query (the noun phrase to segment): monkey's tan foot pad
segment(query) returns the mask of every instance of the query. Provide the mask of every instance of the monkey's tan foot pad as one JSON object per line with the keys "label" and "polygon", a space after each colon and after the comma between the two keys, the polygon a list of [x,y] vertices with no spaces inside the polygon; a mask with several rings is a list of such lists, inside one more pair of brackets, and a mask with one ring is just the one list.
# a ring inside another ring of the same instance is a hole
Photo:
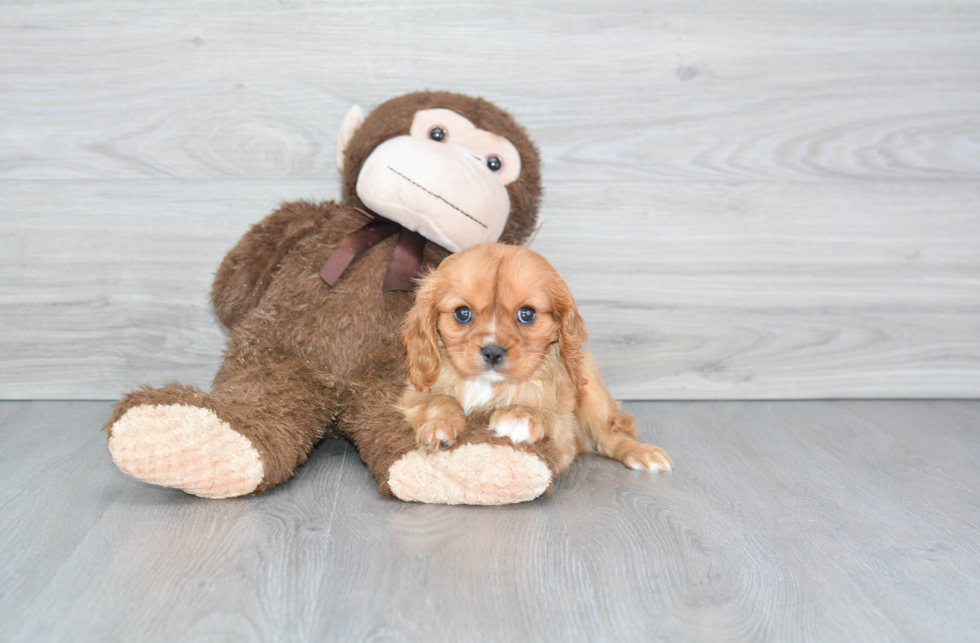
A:
{"label": "monkey's tan foot pad", "polygon": [[186,405],[143,405],[130,408],[110,429],[109,450],[116,465],[125,473],[148,483],[182,490],[190,494],[208,498],[225,498],[245,495],[254,491],[264,478],[264,465],[258,453],[249,440],[234,430],[209,409]]}
{"label": "monkey's tan foot pad", "polygon": [[537,456],[505,446],[485,444],[468,444],[454,450],[429,453],[416,450],[406,454],[393,464],[389,471],[388,485],[395,496],[402,500],[438,504],[499,505],[517,503],[535,499],[548,489],[552,481],[552,473],[546,464]]}

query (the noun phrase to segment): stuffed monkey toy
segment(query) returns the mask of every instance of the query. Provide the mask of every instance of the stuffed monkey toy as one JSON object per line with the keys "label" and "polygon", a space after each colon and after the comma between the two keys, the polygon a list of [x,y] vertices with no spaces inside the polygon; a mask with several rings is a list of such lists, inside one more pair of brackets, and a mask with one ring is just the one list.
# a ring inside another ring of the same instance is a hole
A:
{"label": "stuffed monkey toy", "polygon": [[350,109],[339,131],[337,157],[343,184],[342,202],[288,202],[252,228],[225,257],[216,274],[211,297],[216,314],[229,331],[225,357],[210,392],[172,382],[158,389],[147,386],[129,393],[117,403],[105,427],[112,459],[123,472],[143,481],[214,499],[265,492],[290,478],[322,438],[343,438],[352,442],[385,494],[409,501],[456,504],[504,504],[529,500],[552,491],[557,454],[547,442],[516,444],[487,430],[487,417],[471,416],[466,434],[452,448],[431,452],[418,449],[413,431],[396,407],[406,381],[406,353],[397,333],[413,301],[412,278],[452,253],[488,241],[525,245],[539,226],[537,208],[541,189],[538,153],[522,128],[508,114],[485,100],[444,92],[416,92],[387,101],[365,118],[358,106]]}

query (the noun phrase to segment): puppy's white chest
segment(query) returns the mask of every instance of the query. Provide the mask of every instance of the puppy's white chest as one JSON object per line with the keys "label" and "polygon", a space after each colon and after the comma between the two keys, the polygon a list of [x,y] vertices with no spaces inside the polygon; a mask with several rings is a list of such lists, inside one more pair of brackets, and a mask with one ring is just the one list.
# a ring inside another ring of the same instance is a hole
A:
{"label": "puppy's white chest", "polygon": [[467,417],[476,409],[487,406],[499,399],[499,395],[496,391],[494,385],[504,379],[493,373],[466,379],[462,384],[458,398]]}

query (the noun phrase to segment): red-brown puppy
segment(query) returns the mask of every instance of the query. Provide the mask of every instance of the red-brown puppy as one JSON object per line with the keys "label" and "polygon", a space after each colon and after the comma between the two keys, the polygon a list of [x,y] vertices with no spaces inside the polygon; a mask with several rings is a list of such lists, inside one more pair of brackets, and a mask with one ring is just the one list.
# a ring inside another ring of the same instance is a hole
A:
{"label": "red-brown puppy", "polygon": [[401,336],[408,350],[408,386],[401,402],[406,418],[415,428],[419,445],[433,449],[451,446],[466,425],[465,417],[477,410],[491,411],[490,428],[500,436],[508,436],[515,442],[536,442],[547,437],[554,441],[562,455],[557,469],[562,470],[585,448],[620,461],[634,469],[669,471],[671,460],[661,448],[636,442],[638,430],[633,415],[620,411],[620,403],[611,397],[590,354],[582,349],[588,335],[567,284],[541,255],[525,248],[498,244],[485,244],[451,255],[421,282],[416,301],[405,322]]}

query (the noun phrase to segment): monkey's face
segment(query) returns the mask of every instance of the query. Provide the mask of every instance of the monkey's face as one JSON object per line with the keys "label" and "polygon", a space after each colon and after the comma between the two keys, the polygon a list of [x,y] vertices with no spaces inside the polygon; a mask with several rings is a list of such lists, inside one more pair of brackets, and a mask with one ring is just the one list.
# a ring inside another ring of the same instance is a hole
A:
{"label": "monkey's face", "polygon": [[421,234],[432,241],[453,252],[500,239],[510,213],[511,203],[506,186],[516,180],[521,174],[521,158],[516,148],[508,139],[477,127],[468,119],[450,109],[435,108],[416,111],[408,134],[388,139],[374,149],[364,162],[357,177],[356,194],[367,207],[379,214]]}

